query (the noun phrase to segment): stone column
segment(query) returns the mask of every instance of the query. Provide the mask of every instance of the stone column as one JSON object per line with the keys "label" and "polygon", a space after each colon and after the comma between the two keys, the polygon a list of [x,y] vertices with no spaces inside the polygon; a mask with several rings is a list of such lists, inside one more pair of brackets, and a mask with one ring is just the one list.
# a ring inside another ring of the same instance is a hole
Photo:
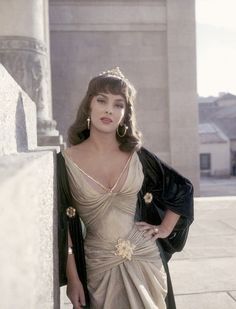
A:
{"label": "stone column", "polygon": [[48,145],[58,145],[62,143],[62,138],[56,128],[56,121],[52,119],[51,85],[50,80],[49,42],[48,2],[48,0],[19,0],[15,1],[3,0],[0,3],[0,61],[16,81],[35,103],[37,110],[37,134],[39,146]]}
{"label": "stone column", "polygon": [[199,189],[199,179],[200,175],[199,160],[198,114],[196,82],[196,47],[195,24],[195,0],[167,0],[167,44],[168,66],[169,110],[169,122],[170,126],[169,131],[170,149],[171,161],[174,166],[181,171],[193,181],[195,189],[195,194],[198,195]]}

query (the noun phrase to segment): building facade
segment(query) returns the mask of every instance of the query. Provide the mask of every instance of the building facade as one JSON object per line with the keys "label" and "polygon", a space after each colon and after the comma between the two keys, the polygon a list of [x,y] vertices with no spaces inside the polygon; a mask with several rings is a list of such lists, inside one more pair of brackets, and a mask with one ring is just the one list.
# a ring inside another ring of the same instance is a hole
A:
{"label": "building facade", "polygon": [[[224,176],[228,177],[231,175],[236,176],[236,100],[236,96],[229,93],[223,93],[218,96],[220,97],[204,98],[199,98],[199,117],[200,125],[199,123],[200,161],[201,175],[220,176]],[[209,164],[206,164],[207,160]],[[209,168],[205,167],[208,165]]]}
{"label": "building facade", "polygon": [[205,123],[203,124],[199,124],[199,128],[200,146],[199,148],[200,152],[200,171],[201,176],[214,176],[218,177],[223,176],[229,176],[231,172],[230,163],[230,141],[228,137],[213,123]]}

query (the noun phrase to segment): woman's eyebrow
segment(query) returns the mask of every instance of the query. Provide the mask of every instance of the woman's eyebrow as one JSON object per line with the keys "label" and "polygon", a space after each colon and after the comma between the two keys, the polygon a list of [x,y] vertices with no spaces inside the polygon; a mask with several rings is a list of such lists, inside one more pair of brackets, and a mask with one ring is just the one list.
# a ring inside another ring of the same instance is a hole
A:
{"label": "woman's eyebrow", "polygon": [[97,96],[100,95],[106,98],[108,97],[104,94],[100,93],[99,94],[98,92]]}
{"label": "woman's eyebrow", "polygon": [[125,100],[123,99],[117,99],[114,101],[117,101],[125,103]]}
{"label": "woman's eyebrow", "polygon": [[[123,98],[120,98],[115,100],[116,101],[124,102],[125,104],[125,100]],[[106,98],[108,98],[108,96],[102,93],[99,93],[96,95],[100,95]]]}

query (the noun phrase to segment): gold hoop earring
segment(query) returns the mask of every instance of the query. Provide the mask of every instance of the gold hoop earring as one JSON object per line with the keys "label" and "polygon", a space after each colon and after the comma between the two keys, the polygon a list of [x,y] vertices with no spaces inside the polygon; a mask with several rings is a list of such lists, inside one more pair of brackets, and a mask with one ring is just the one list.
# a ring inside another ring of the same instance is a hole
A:
{"label": "gold hoop earring", "polygon": [[90,128],[90,124],[91,120],[90,115],[87,119],[87,127],[88,131]]}
{"label": "gold hoop earring", "polygon": [[[120,125],[118,126],[116,131],[118,136],[120,137],[124,137],[128,128],[129,127],[124,124],[122,125],[118,124]],[[123,127],[124,129],[122,130],[124,130],[123,134],[121,133],[120,135],[119,128],[119,127]]]}

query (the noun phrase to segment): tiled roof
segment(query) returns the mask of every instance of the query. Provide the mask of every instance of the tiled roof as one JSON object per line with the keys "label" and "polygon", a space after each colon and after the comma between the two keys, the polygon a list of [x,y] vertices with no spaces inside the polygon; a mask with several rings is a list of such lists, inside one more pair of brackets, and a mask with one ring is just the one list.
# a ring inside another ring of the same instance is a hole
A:
{"label": "tiled roof", "polygon": [[236,139],[236,97],[230,94],[226,94],[228,95],[224,95],[229,98],[228,99],[232,100],[233,97],[235,97],[235,103],[233,102],[232,104],[224,106],[223,104],[219,105],[217,101],[217,99],[215,102],[211,103],[205,103],[199,104],[199,120],[200,124],[207,123],[212,123],[216,124],[219,129],[230,139]]}
{"label": "tiled roof", "polygon": [[225,100],[236,100],[236,96],[230,93],[226,93],[224,94],[219,97],[218,97],[216,101]]}
{"label": "tiled roof", "polygon": [[212,103],[216,101],[217,99],[217,97],[211,96],[207,97],[198,97],[198,103],[201,103],[199,104],[204,103]]}
{"label": "tiled roof", "polygon": [[211,143],[226,143],[230,140],[225,135],[215,124],[211,123],[206,123],[202,124],[199,124],[198,130],[199,130],[200,143],[202,144]]}

